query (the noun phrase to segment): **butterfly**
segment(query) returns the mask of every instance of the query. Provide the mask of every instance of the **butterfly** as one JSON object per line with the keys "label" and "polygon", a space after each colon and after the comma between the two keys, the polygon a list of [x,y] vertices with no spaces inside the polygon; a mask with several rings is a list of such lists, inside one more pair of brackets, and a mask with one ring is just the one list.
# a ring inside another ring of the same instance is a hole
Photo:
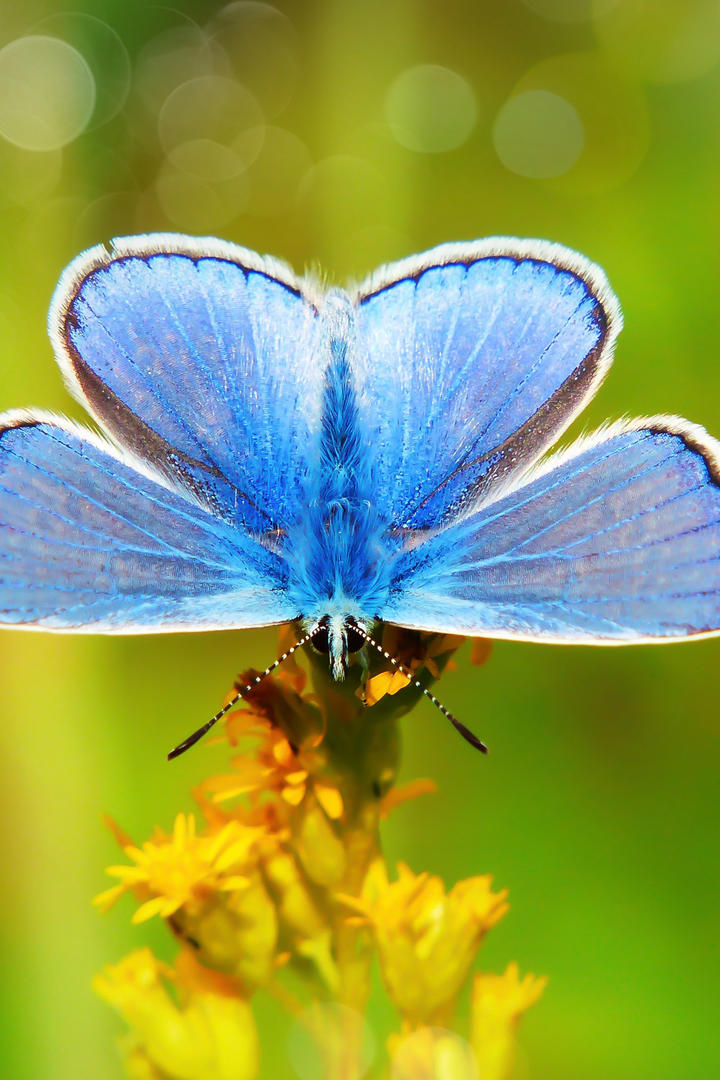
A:
{"label": "butterfly", "polygon": [[610,366],[622,313],[601,269],[567,248],[544,241],[501,238],[446,244],[382,268],[348,291],[297,278],[283,263],[220,240],[160,234],[119,239],[78,256],[61,276],[49,313],[49,337],[70,391],[87,409],[101,433],[38,411],[9,412],[0,417],[0,624],[48,631],[138,633],[243,628],[297,622],[306,643],[328,654],[332,676],[342,679],[352,653],[375,645],[374,626],[385,622],[424,631],[549,642],[608,644],[666,641],[717,633],[720,628],[720,445],[701,428],[669,415],[613,423],[548,457],[546,453],[594,395]]}

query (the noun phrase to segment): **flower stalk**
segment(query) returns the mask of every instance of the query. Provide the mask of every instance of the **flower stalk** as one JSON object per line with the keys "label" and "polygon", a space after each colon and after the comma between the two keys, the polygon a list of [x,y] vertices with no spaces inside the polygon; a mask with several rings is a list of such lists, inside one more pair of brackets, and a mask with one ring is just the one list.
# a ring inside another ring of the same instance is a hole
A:
{"label": "flower stalk", "polygon": [[[458,1001],[470,979],[482,938],[507,911],[506,892],[494,890],[489,876],[476,876],[447,889],[439,878],[401,866],[389,869],[381,852],[380,821],[405,800],[434,789],[430,781],[417,781],[403,790],[395,786],[400,758],[399,719],[415,705],[422,692],[378,655],[352,665],[343,684],[329,678],[325,657],[310,656],[312,687],[294,657],[259,685],[252,698],[227,715],[221,738],[229,748],[228,772],[204,780],[194,793],[204,824],[198,825],[195,815],[178,815],[171,833],[158,831],[140,847],[115,830],[127,861],[107,869],[116,883],[95,900],[105,910],[127,892],[135,898],[134,923],[162,917],[180,945],[175,966],[163,966],[144,948],[96,978],[95,989],[120,1013],[131,1031],[122,1047],[128,1076],[147,1080],[251,1080],[264,1074],[252,1006],[255,995],[268,992],[303,1025],[316,1044],[325,1080],[351,1080],[362,1076],[465,1079],[470,1062],[486,1080],[502,1080],[509,1075],[517,1019],[542,993],[544,979],[520,978],[514,964],[502,975],[476,974],[472,984],[470,1025],[463,1030],[457,1019]],[[424,686],[438,678],[462,640],[444,635],[423,635],[386,626],[383,644]],[[398,1020],[385,1052],[368,1074],[366,1017],[375,962]],[[488,651],[476,646],[476,660],[483,663]]]}

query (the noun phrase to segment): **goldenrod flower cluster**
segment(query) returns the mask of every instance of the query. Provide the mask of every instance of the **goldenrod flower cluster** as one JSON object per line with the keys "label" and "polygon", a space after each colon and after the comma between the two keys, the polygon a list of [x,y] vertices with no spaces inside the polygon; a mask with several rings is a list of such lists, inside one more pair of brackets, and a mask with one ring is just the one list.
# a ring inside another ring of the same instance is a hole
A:
{"label": "goldenrod flower cluster", "polygon": [[[305,673],[292,659],[258,686],[251,699],[228,715],[222,737],[230,749],[228,773],[205,780],[194,793],[202,823],[194,814],[178,814],[171,832],[157,831],[140,847],[115,828],[126,861],[107,870],[117,882],[95,900],[105,910],[127,893],[135,899],[134,923],[162,917],[179,944],[176,961],[168,967],[143,947],[95,978],[95,990],[119,1011],[130,1030],[122,1044],[127,1074],[137,1080],[245,1080],[266,1076],[252,1009],[256,994],[270,994],[294,1015],[308,1042],[289,1047],[287,1075],[311,1075],[332,1080],[358,1080],[363,1076],[401,1080],[503,1080],[511,1069],[516,1021],[541,994],[545,980],[519,974],[514,963],[501,975],[472,972],[483,937],[507,911],[506,895],[484,874],[446,888],[441,879],[405,866],[388,867],[380,851],[379,824],[400,802],[433,789],[428,780],[395,788],[399,751],[397,719],[417,702],[419,693],[399,671],[356,665],[343,685],[333,683],[318,663],[311,693]],[[443,635],[424,635],[387,628],[383,644],[424,684],[439,676],[461,640]],[[398,1019],[383,1052],[373,1055],[365,1019],[374,963]],[[458,1021],[458,1001],[470,981],[470,1018]],[[298,1057],[315,1053],[313,1070]],[[487,652],[480,647],[475,658],[481,663]]]}

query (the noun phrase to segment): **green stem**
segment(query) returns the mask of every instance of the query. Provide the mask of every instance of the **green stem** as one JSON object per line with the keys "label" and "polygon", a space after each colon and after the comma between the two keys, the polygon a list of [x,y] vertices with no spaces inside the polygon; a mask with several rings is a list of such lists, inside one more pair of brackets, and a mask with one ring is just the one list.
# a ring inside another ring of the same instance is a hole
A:
{"label": "green stem", "polygon": [[[379,815],[380,800],[396,779],[399,756],[399,735],[394,710],[365,708],[357,694],[361,676],[360,671],[351,671],[345,683],[337,684],[329,676],[324,658],[313,667],[313,682],[325,716],[327,728],[323,744],[327,754],[327,769],[343,796],[344,816],[340,828],[346,856],[346,870],[337,892],[360,898],[368,868],[380,854]],[[347,911],[338,904],[333,921],[334,950],[339,979],[338,1002],[350,1010],[341,1038],[328,1059],[327,1080],[345,1080],[360,1073],[362,1024],[355,1020],[365,1016],[370,987],[370,975],[373,951],[367,928],[348,922]]]}

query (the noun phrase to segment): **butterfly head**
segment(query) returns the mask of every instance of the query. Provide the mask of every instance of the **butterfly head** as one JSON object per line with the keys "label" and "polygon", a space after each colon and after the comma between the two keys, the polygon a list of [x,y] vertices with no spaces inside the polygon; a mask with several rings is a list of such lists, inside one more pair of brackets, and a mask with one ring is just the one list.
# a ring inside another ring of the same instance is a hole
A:
{"label": "butterfly head", "polygon": [[367,642],[355,620],[342,615],[327,615],[320,619],[315,632],[311,638],[311,643],[318,652],[328,655],[331,673],[336,680],[343,680],[347,671],[349,656],[363,648]]}

